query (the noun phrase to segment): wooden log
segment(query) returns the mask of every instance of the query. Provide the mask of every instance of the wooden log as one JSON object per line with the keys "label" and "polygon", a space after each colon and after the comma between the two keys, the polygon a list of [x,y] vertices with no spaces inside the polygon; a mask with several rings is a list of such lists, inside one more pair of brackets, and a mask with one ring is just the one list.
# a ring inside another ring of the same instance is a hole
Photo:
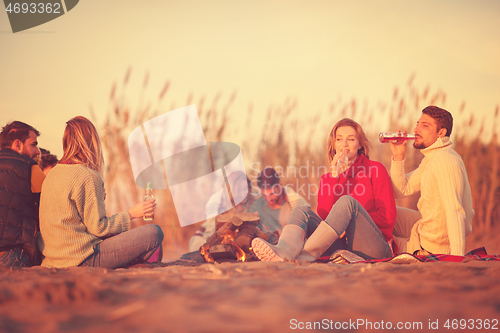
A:
{"label": "wooden log", "polygon": [[214,262],[214,260],[211,256],[210,251],[210,245],[207,243],[204,244],[204,245],[200,247],[200,253],[206,261],[207,262]]}
{"label": "wooden log", "polygon": [[260,224],[260,218],[258,214],[258,212],[250,213],[234,213],[229,212],[218,215],[215,220],[219,223],[224,223],[232,220],[233,217],[237,217],[243,221],[252,224],[256,225]]}
{"label": "wooden log", "polygon": [[210,246],[210,254],[213,259],[217,261],[221,260],[222,259],[226,259],[237,260],[236,251],[233,245],[231,244],[215,244],[217,245]]}
{"label": "wooden log", "polygon": [[264,232],[259,229],[255,226],[250,224],[250,225],[245,223],[244,225],[240,227],[237,235],[234,241],[244,252],[249,253],[251,245],[252,240],[257,237],[261,238],[267,241],[269,236]]}

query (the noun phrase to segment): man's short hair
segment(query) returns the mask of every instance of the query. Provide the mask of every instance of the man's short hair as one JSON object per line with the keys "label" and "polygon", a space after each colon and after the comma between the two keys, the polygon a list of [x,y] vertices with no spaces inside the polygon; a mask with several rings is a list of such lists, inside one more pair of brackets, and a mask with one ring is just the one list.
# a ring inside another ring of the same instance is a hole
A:
{"label": "man's short hair", "polygon": [[422,110],[422,114],[427,114],[435,120],[439,131],[441,128],[445,128],[446,132],[445,136],[449,137],[451,134],[453,126],[453,118],[450,112],[444,109],[434,106],[428,106]]}
{"label": "man's short hair", "polygon": [[259,174],[257,178],[258,187],[264,189],[271,188],[275,185],[280,183],[279,177],[277,173],[274,169],[270,167],[266,167],[266,168],[262,170]]}
{"label": "man's short hair", "polygon": [[33,127],[23,122],[17,121],[13,121],[2,128],[0,135],[0,149],[7,148],[11,148],[14,141],[19,140],[24,143],[29,137],[30,131],[33,131],[37,137],[40,136],[40,132]]}

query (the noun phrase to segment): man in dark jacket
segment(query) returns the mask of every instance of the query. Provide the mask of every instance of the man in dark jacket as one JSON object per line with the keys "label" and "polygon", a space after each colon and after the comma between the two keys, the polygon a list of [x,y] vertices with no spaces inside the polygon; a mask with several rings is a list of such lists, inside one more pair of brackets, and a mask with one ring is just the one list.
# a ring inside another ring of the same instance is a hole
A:
{"label": "man in dark jacket", "polygon": [[39,226],[38,215],[41,187],[45,176],[35,161],[40,154],[37,138],[40,134],[34,127],[19,121],[13,121],[2,128],[0,135],[0,267],[27,267],[40,264],[41,258],[37,243]]}

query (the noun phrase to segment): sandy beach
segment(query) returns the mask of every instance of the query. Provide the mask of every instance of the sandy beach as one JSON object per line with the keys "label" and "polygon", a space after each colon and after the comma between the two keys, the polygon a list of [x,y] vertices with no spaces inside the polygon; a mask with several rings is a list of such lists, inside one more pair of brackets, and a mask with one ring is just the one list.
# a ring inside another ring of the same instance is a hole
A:
{"label": "sandy beach", "polygon": [[267,262],[200,264],[184,261],[176,261],[165,267],[120,269],[81,268],[53,269],[38,267],[0,271],[0,332],[275,332],[298,331],[313,328],[317,331],[343,329],[347,331],[378,331],[399,326],[408,331],[429,331],[429,325],[438,325],[439,331],[449,331],[444,326],[449,319],[449,326],[454,318],[459,328],[460,319],[469,319],[467,331],[479,331],[479,323],[484,327],[488,318],[491,329],[500,318],[500,262],[470,260],[460,263],[440,262],[407,264],[403,265],[388,263],[346,265],[298,262],[271,263]]}

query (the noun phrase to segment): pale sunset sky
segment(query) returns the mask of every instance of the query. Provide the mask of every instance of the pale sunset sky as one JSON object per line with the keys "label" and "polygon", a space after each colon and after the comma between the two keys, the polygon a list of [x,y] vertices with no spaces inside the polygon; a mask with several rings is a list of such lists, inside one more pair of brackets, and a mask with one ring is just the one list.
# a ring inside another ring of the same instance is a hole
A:
{"label": "pale sunset sky", "polygon": [[[84,0],[68,13],[50,22],[19,33],[12,33],[6,12],[0,12],[0,126],[12,120],[25,121],[41,131],[40,146],[49,149],[60,157],[62,153],[61,140],[66,120],[78,115],[89,116],[90,104],[99,115],[108,111],[110,90],[114,83],[121,83],[128,68],[132,68],[132,75],[125,95],[133,110],[138,103],[140,89],[145,73],[150,72],[150,80],[145,99],[154,103],[165,82],[171,82],[162,111],[166,112],[173,101],[180,108],[190,93],[197,97],[204,95],[210,98],[221,92],[225,101],[234,90],[238,93],[229,115],[234,121],[245,115],[249,103],[253,104],[256,116],[262,118],[269,105],[282,102],[289,96],[296,98],[298,105],[294,112],[305,115],[327,110],[329,106],[339,95],[345,99],[356,98],[374,105],[380,101],[389,101],[395,86],[405,84],[412,73],[416,74],[414,85],[422,88],[428,85],[435,90],[443,90],[447,95],[445,108],[454,113],[465,100],[467,114],[475,113],[487,121],[500,103],[500,0],[457,0],[417,1],[413,0],[363,1],[178,1]],[[390,130],[379,123],[380,131]]]}

